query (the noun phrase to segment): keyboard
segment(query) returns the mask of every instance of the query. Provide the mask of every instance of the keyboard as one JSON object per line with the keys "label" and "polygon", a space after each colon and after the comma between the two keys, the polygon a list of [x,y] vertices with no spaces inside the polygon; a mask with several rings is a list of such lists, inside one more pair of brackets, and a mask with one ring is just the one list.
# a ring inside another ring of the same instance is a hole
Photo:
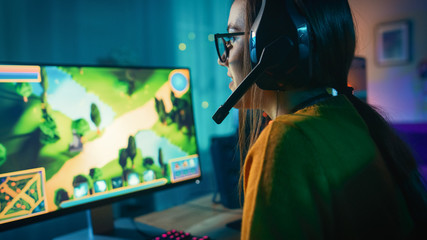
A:
{"label": "keyboard", "polygon": [[165,239],[174,240],[210,240],[212,239],[207,236],[199,237],[201,236],[195,236],[190,233],[182,231],[177,231],[179,230],[172,229],[158,236],[153,237],[152,240],[167,240]]}

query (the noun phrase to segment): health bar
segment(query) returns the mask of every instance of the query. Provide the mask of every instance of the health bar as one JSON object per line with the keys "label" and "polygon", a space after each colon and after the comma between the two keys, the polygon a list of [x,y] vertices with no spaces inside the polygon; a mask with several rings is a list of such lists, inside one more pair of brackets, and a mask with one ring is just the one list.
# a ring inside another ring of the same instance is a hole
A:
{"label": "health bar", "polygon": [[40,67],[38,66],[29,66],[9,65],[5,65],[1,66],[0,64],[0,82],[39,82],[41,81],[40,72]]}

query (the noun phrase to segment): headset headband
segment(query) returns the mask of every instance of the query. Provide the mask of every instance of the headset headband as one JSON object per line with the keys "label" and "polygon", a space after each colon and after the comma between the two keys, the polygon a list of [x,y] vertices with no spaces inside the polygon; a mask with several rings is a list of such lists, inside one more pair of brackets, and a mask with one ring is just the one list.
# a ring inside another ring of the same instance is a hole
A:
{"label": "headset headband", "polygon": [[252,67],[258,64],[260,55],[264,49],[277,40],[282,39],[284,45],[288,45],[289,50],[286,55],[280,56],[276,59],[270,60],[275,64],[267,68],[269,73],[268,78],[256,82],[261,89],[268,90],[285,90],[288,85],[297,86],[302,86],[310,81],[311,75],[311,57],[310,28],[305,18],[299,11],[293,0],[262,0],[261,6],[252,26],[249,39],[249,48]]}

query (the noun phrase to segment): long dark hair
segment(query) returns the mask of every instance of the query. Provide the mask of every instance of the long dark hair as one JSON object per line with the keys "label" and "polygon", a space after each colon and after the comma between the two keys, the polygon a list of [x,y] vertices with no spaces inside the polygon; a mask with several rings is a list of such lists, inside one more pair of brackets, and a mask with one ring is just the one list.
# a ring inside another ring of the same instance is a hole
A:
{"label": "long dark hair", "polygon": [[[398,136],[381,114],[371,106],[351,94],[347,87],[347,76],[354,56],[356,41],[353,18],[350,7],[347,0],[293,0],[307,20],[311,26],[313,49],[313,78],[309,87],[330,87],[335,89],[341,94],[345,94],[363,119],[368,127],[370,134],[386,163],[395,181],[403,192],[413,219],[420,226],[426,227],[427,203],[426,190],[419,173],[417,164],[409,148]],[[256,110],[240,110],[240,123],[239,130],[241,154],[243,160],[248,150],[255,141],[261,131],[263,123],[261,114]],[[261,0],[246,0],[246,30],[249,32],[258,10]],[[245,47],[245,71],[249,72],[250,68],[247,47]],[[255,89],[251,91],[253,101],[259,101],[256,97]]]}

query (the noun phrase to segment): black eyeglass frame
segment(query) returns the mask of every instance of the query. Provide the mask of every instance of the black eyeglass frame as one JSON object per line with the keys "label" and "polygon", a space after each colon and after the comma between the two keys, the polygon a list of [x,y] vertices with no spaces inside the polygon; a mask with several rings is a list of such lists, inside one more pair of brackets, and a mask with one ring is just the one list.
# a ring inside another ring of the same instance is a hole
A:
{"label": "black eyeglass frame", "polygon": [[[234,32],[232,33],[218,33],[214,35],[215,39],[215,44],[217,52],[220,62],[225,63],[228,58],[229,50],[226,43],[225,42],[224,37],[229,37],[245,35],[247,33],[243,32]],[[225,47],[225,56],[224,60],[223,57],[222,59],[223,53],[220,53],[219,45],[218,41],[219,41],[220,38],[222,40]]]}

